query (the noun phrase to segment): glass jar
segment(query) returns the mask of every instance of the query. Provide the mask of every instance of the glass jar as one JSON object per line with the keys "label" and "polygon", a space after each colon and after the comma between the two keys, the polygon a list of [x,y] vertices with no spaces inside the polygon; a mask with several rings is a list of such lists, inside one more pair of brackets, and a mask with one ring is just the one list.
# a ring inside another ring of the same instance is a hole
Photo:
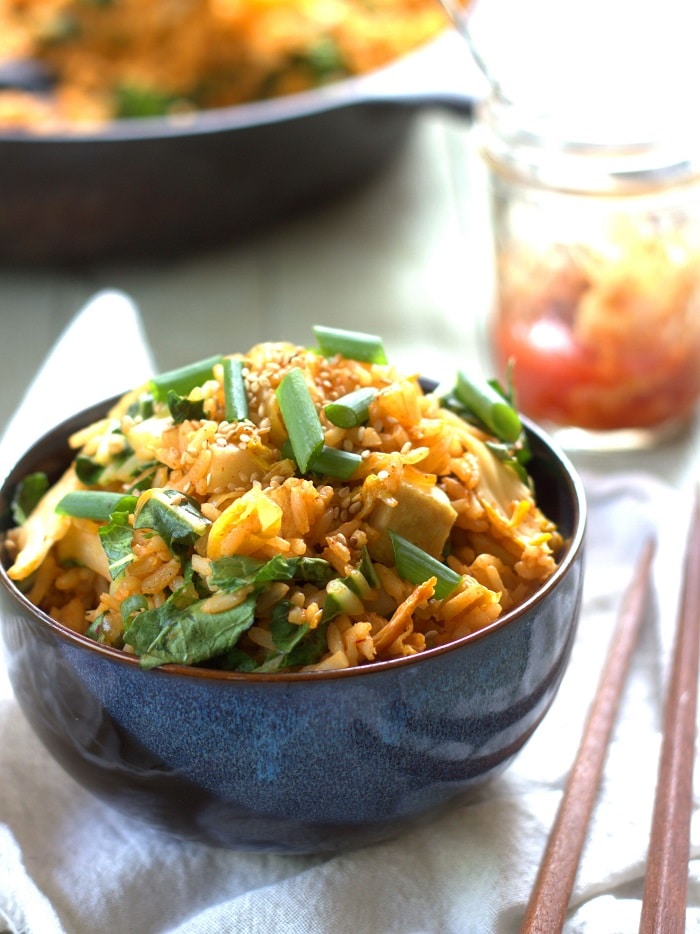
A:
{"label": "glass jar", "polygon": [[511,372],[520,409],[551,428],[566,427],[569,446],[624,447],[651,444],[689,422],[700,394],[700,147],[694,130],[694,99],[700,80],[700,59],[695,50],[694,8],[684,0],[668,0],[661,17],[655,4],[641,5],[635,0],[528,0],[471,0],[458,22],[491,88],[478,113],[475,134],[488,171],[495,256],[495,303],[490,336],[502,380]]}
{"label": "glass jar", "polygon": [[689,422],[700,396],[700,173],[690,160],[651,144],[619,145],[557,142],[520,127],[509,104],[494,97],[484,105],[479,121],[479,142],[489,175],[496,276],[491,336],[496,365],[503,380],[511,376],[521,411],[554,430],[566,427],[569,445],[603,447],[645,446],[675,432]]}

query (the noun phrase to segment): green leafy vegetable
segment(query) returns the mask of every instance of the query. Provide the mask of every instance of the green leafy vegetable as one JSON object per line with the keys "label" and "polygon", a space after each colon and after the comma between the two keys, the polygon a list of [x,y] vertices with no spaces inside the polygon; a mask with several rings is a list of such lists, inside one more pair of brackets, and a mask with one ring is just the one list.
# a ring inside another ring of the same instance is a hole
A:
{"label": "green leafy vegetable", "polygon": [[217,669],[223,670],[245,672],[249,673],[255,671],[259,667],[257,661],[246,652],[241,649],[238,645],[234,645],[224,653],[211,660],[212,666]]}
{"label": "green leafy vegetable", "polygon": [[11,503],[11,511],[14,523],[19,526],[24,524],[49,487],[48,476],[42,472],[35,472],[26,476],[18,485],[14,493]]}
{"label": "green leafy vegetable", "polygon": [[293,605],[287,601],[283,601],[273,609],[270,625],[271,634],[277,653],[271,654],[257,670],[261,672],[272,672],[284,669],[314,664],[320,659],[327,649],[326,634],[327,625],[323,622],[312,630],[306,622],[299,625],[289,622],[288,615]]}
{"label": "green leafy vegetable", "polygon": [[128,631],[128,644],[132,646],[139,657],[141,668],[150,668],[169,663],[193,665],[222,655],[234,646],[242,634],[253,624],[255,615],[255,597],[251,596],[233,608],[219,613],[209,613],[201,608],[205,601],[196,599],[196,591],[191,583],[185,585],[174,593],[159,607],[141,612],[135,615]]}
{"label": "green leafy vegetable", "polygon": [[175,390],[169,390],[167,394],[167,405],[175,425],[180,424],[186,420],[198,421],[204,418],[204,400],[191,400],[184,396],[179,395]]}
{"label": "green leafy vegetable", "polygon": [[[113,643],[105,626],[106,620],[106,613],[101,613],[94,619],[85,632],[86,636],[100,643]],[[115,646],[121,648],[122,644]]]}
{"label": "green leafy vegetable", "polygon": [[98,483],[105,466],[99,463],[89,456],[79,453],[75,459],[75,466],[76,474],[79,480],[86,485],[90,486]]}
{"label": "green leafy vegetable", "polygon": [[[112,454],[106,463],[101,463],[93,458],[83,454],[78,454],[75,460],[76,474],[84,485],[91,486],[96,485],[107,486],[115,481],[125,481],[142,470],[144,466],[138,459],[122,435],[120,439],[122,443],[122,449]],[[119,437],[117,433],[112,437]]]}
{"label": "green leafy vegetable", "polygon": [[164,91],[126,82],[117,85],[113,91],[115,106],[115,116],[119,118],[138,118],[160,116],[166,114],[171,109],[178,98]]}
{"label": "green leafy vegetable", "polygon": [[148,602],[146,597],[141,594],[134,594],[124,599],[121,605],[121,616],[125,631],[127,631],[136,614],[148,609]]}
{"label": "green leafy vegetable", "polygon": [[307,66],[311,71],[316,84],[321,84],[345,75],[349,73],[340,48],[336,41],[328,35],[319,39],[296,57],[298,61]]}
{"label": "green leafy vegetable", "polygon": [[514,470],[520,480],[528,487],[532,487],[532,480],[527,470],[527,463],[533,456],[525,435],[522,439],[516,446],[486,442],[486,446],[493,455],[505,465]]}
{"label": "green leafy vegetable", "polygon": [[[87,629],[85,634],[96,641],[102,643],[106,643],[118,648],[123,648],[124,644],[123,636],[117,639],[109,630],[110,625],[106,613],[100,613]],[[148,607],[146,596],[136,594],[128,597],[121,604],[121,616],[125,632],[127,630],[135,615]]]}
{"label": "green leafy vegetable", "polygon": [[323,585],[333,578],[335,572],[331,564],[322,558],[297,557],[287,558],[279,554],[265,562],[247,556],[232,555],[221,558],[211,562],[211,586],[224,593],[232,593],[241,588],[252,586],[257,592],[271,582],[295,580]]}

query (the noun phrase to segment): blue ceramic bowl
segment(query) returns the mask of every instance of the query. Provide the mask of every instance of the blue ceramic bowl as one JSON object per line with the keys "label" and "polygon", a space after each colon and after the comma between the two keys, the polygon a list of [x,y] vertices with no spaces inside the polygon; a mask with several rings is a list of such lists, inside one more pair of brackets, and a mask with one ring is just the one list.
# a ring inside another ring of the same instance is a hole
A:
{"label": "blue ceramic bowl", "polygon": [[[569,659],[578,619],[582,587],[585,502],[581,484],[570,464],[533,425],[526,426],[535,455],[530,466],[540,504],[570,540],[556,574],[527,602],[482,631],[417,656],[335,672],[250,675],[173,666],[143,672],[136,660],[66,629],[28,602],[0,566],[2,629],[12,684],[22,710],[45,746],[71,776],[110,805],[180,837],[233,848],[286,853],[314,852],[362,845],[391,836],[505,769],[543,719],[556,693]],[[35,469],[56,477],[69,461],[68,435],[105,413],[105,403],[62,424],[33,446],[10,473],[0,492],[4,529],[9,525],[8,504],[17,481]]]}

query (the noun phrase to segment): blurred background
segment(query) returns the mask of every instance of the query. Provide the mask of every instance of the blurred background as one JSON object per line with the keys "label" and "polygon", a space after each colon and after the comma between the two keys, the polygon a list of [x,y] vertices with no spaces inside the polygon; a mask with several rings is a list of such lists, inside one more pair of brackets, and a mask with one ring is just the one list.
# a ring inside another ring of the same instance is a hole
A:
{"label": "blurred background", "polygon": [[[114,120],[68,128],[43,112],[28,119],[14,87],[0,99],[0,314],[5,335],[0,343],[0,428],[6,423],[55,339],[84,303],[101,288],[117,288],[129,294],[139,306],[159,369],[166,369],[217,351],[243,350],[260,340],[308,341],[314,322],[381,332],[394,360],[436,375],[472,353],[474,323],[483,320],[490,251],[483,225],[488,208],[471,139],[471,105],[481,86],[481,74],[438,3],[422,3],[440,22],[439,33],[405,54],[365,74],[340,77],[292,94],[186,116],[176,115]],[[104,343],[90,360],[75,360],[90,381],[102,354],[129,354],[105,320]],[[403,18],[415,26],[421,3],[388,3],[395,31]],[[45,50],[10,50],[6,52],[6,86],[16,80],[18,61]],[[314,3],[278,3],[282,10],[295,6],[313,15]],[[6,0],[0,16],[22,6]]]}
{"label": "blurred background", "polygon": [[[355,0],[197,0],[185,4],[154,0],[91,5],[71,0],[0,0],[0,311],[2,317],[0,426],[4,426],[58,334],[92,295],[103,288],[123,289],[139,306],[158,367],[165,370],[213,352],[243,350],[261,340],[307,341],[314,322],[381,333],[395,363],[437,378],[459,366],[491,377],[498,365],[490,331],[498,273],[516,298],[500,305],[506,338],[540,354],[529,378],[543,376],[544,414],[607,429],[688,423],[700,388],[700,174],[691,108],[699,67],[692,48],[693,6],[672,0],[661,17],[654,3],[472,0],[464,5],[436,0],[385,0],[370,7]],[[75,366],[98,373],[101,353],[129,354],[105,320],[104,346]],[[569,401],[558,390],[574,372]]]}

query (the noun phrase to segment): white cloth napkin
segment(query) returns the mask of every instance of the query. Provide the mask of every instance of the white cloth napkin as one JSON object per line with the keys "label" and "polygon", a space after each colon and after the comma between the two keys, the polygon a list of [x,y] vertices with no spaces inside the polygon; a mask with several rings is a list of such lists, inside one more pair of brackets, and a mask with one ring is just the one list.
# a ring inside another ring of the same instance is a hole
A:
{"label": "white cloth napkin", "polygon": [[[583,611],[571,664],[550,713],[510,769],[467,803],[458,804],[442,817],[395,840],[336,856],[277,856],[242,853],[177,842],[130,821],[97,800],[65,774],[35,738],[13,698],[8,679],[0,681],[0,931],[47,934],[124,931],[146,934],[283,934],[485,934],[517,932],[598,678],[621,596],[644,537],[657,528],[659,541],[655,567],[655,602],[636,653],[578,877],[565,930],[595,934],[626,934],[637,930],[660,739],[659,731],[675,617],[687,512],[678,492],[645,475],[585,476],[590,508],[587,570]],[[103,292],[80,313],[38,375],[0,445],[1,463],[6,464],[29,443],[25,428],[26,415],[52,422],[96,399],[142,381],[151,373],[152,361],[138,313],[125,295]],[[92,385],[86,388],[75,363],[103,332],[105,315],[130,355],[109,369],[110,355]],[[700,825],[696,806],[692,826],[688,930],[700,930]],[[40,389],[56,370],[62,374],[63,395],[46,397]]]}

